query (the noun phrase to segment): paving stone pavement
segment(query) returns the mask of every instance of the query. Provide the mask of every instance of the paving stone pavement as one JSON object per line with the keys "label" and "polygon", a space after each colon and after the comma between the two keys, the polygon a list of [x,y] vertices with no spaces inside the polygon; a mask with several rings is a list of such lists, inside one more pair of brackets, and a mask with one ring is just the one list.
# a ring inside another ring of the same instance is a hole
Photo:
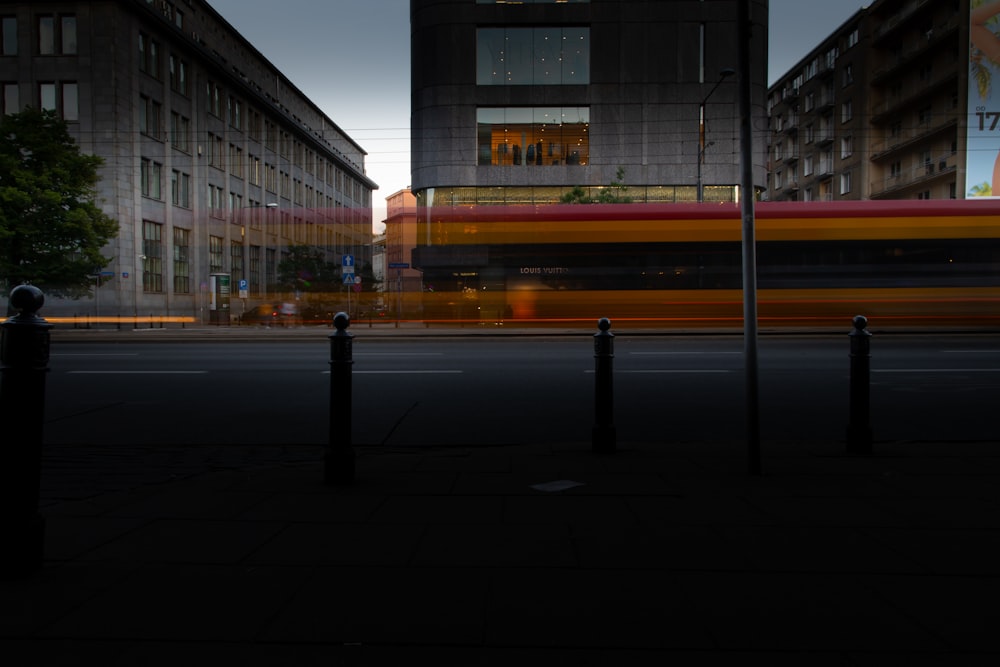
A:
{"label": "paving stone pavement", "polygon": [[447,665],[572,664],[721,664],[751,661],[779,665],[993,665],[998,657],[1000,570],[1000,442],[968,443],[877,443],[873,457],[846,456],[842,443],[764,443],[764,475],[749,475],[741,443],[627,444],[611,455],[596,455],[583,443],[420,449],[359,447],[354,485],[324,486],[321,447],[305,446],[46,447],[40,508],[47,524],[45,561],[40,571],[0,582],[0,652],[25,665],[295,664],[394,665],[415,660]]}

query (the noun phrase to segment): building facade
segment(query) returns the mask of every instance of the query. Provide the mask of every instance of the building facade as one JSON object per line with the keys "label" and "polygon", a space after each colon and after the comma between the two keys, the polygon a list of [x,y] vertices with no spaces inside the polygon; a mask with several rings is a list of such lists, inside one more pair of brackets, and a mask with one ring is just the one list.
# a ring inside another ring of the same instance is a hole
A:
{"label": "building facade", "polygon": [[92,302],[46,303],[46,313],[68,313],[88,309],[91,316],[127,319],[151,314],[222,323],[257,304],[287,298],[290,287],[279,283],[277,267],[291,245],[310,245],[338,266],[342,254],[354,255],[359,265],[371,261],[371,191],[377,187],[365,174],[365,152],[206,2],[199,0],[98,0],[85,2],[33,0],[0,2],[3,41],[0,52],[3,113],[14,113],[28,106],[54,109],[67,121],[82,150],[103,157],[97,204],[119,223],[119,234],[104,251],[111,261],[98,280]]}
{"label": "building facade", "polygon": [[[735,201],[739,182],[739,120],[735,72],[738,1],[656,2],[645,0],[541,0],[513,3],[500,0],[411,0],[412,60],[412,189],[419,207],[437,205],[551,204],[578,186],[593,198],[612,183],[624,184],[632,202],[666,202],[697,201],[700,181],[705,201]],[[767,1],[752,2],[753,33],[751,63],[754,109],[760,109],[754,127],[765,128]],[[754,162],[754,182],[765,185],[764,146],[768,137],[761,133]]]}
{"label": "building facade", "polygon": [[970,0],[878,0],[849,18],[768,90],[770,132],[768,200],[948,199],[967,196],[967,134],[970,112],[968,98]]}

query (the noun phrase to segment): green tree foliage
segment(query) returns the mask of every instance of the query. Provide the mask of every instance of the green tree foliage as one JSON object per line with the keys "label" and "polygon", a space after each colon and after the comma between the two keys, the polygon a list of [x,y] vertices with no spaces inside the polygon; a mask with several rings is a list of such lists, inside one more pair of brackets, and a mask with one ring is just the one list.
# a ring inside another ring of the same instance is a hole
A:
{"label": "green tree foliage", "polygon": [[560,199],[561,203],[581,204],[598,203],[612,204],[617,203],[632,203],[632,198],[627,195],[628,187],[624,182],[625,171],[624,167],[619,166],[616,173],[616,179],[606,187],[601,188],[596,199],[590,197],[585,189],[576,185],[571,191],[564,194]]}
{"label": "green tree foliage", "polygon": [[94,202],[102,159],[98,156],[83,154],[69,133],[66,123],[53,112],[30,109],[0,118],[0,281],[5,281],[9,287],[28,282],[53,295],[77,297],[88,294],[94,283],[92,275],[111,261],[101,255],[101,248],[118,233],[118,223],[102,212]]}
{"label": "green tree foliage", "polygon": [[278,279],[281,286],[303,293],[327,293],[339,291],[340,285],[340,269],[338,265],[326,261],[323,253],[317,248],[302,244],[290,246],[286,256],[278,265]]}

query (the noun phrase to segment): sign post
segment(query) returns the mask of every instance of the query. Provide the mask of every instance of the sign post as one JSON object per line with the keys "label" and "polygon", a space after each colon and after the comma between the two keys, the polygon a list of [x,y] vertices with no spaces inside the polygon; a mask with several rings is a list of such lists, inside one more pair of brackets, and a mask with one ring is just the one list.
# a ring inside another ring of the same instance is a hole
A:
{"label": "sign post", "polygon": [[401,275],[402,269],[406,269],[410,268],[409,263],[403,262],[393,262],[389,264],[389,269],[397,269],[397,278],[396,285],[397,289],[396,306],[396,319],[395,328],[399,328],[399,324],[401,317],[402,287],[401,289]]}
{"label": "sign post", "polygon": [[347,313],[349,318],[351,310],[351,291],[354,285],[355,273],[355,260],[353,255],[347,254],[342,256],[342,284],[348,287],[347,293],[348,297],[348,309]]}

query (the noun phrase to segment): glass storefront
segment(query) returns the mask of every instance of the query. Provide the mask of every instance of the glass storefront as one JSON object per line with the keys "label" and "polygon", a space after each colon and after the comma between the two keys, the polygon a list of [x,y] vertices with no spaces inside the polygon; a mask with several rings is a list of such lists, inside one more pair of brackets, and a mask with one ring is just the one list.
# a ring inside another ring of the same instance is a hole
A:
{"label": "glass storefront", "polygon": [[589,164],[589,109],[573,107],[508,107],[504,108],[477,108],[478,165],[487,165],[516,167],[541,166],[584,165]]}

